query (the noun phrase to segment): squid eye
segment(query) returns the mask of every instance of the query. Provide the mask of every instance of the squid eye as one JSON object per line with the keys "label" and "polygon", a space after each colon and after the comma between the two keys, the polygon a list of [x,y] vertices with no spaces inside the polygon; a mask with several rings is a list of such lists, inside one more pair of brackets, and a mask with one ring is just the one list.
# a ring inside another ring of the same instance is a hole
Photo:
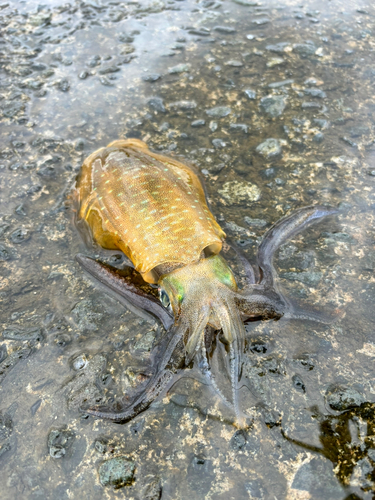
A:
{"label": "squid eye", "polygon": [[162,304],[165,308],[169,308],[170,306],[170,301],[168,296],[166,292],[160,288],[159,289],[159,297]]}

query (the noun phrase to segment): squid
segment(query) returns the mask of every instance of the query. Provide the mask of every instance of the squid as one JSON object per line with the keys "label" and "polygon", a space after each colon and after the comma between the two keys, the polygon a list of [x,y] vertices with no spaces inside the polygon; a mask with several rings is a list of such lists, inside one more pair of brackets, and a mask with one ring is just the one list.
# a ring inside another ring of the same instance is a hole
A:
{"label": "squid", "polygon": [[[282,218],[266,232],[259,247],[255,270],[242,254],[237,254],[246,271],[246,284],[240,289],[233,272],[221,253],[226,236],[209,209],[202,184],[193,169],[172,158],[152,152],[143,141],[135,139],[115,141],[93,153],[84,161],[74,188],[77,224],[102,248],[122,251],[133,265],[126,277],[105,264],[78,253],[76,258],[83,269],[126,304],[145,311],[160,320],[166,332],[152,353],[152,374],[126,406],[116,411],[101,407],[84,409],[85,413],[124,424],[149,407],[154,400],[170,388],[176,374],[197,359],[210,383],[223,402],[233,413],[235,424],[240,427],[246,426],[246,415],[240,407],[238,397],[241,380],[245,342],[244,320],[277,320],[283,317],[326,322],[321,313],[301,310],[284,298],[278,287],[273,261],[276,250],[290,238],[313,223],[337,212],[335,208],[317,205],[301,208]],[[219,331],[228,355],[228,375],[231,387],[231,397],[227,398],[217,383],[210,365],[210,354],[215,336]]]}

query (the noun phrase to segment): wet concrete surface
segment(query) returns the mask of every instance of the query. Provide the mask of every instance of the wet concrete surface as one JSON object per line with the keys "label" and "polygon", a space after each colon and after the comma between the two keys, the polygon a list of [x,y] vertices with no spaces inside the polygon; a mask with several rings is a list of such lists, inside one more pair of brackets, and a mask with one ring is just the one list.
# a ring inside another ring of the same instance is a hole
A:
{"label": "wet concrete surface", "polygon": [[[238,0],[100,2],[54,2],[12,2],[0,4],[1,44],[0,114],[2,137],[0,152],[0,478],[2,499],[237,499],[373,499],[375,494],[374,275],[375,146],[374,121],[375,60],[374,55],[375,10],[370,2],[281,2]],[[241,404],[253,418],[247,430],[236,430],[231,414],[192,368],[159,402],[124,426],[88,417],[79,411],[83,404],[112,403],[131,393],[147,376],[149,354],[163,333],[162,327],[129,311],[86,278],[74,258],[78,251],[121,267],[122,256],[85,243],[74,226],[74,212],[67,196],[85,156],[121,136],[145,139],[151,148],[195,165],[203,174],[212,211],[228,235],[251,260],[267,227],[291,210],[316,202],[339,207],[340,213],[305,232],[280,250],[276,264],[285,295],[299,304],[342,316],[329,326],[303,321],[248,323]]]}

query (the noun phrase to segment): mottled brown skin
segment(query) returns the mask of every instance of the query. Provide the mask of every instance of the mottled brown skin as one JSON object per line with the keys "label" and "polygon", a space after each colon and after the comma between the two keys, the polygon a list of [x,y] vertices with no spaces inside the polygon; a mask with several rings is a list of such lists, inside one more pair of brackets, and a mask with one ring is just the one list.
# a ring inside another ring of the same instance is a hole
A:
{"label": "mottled brown skin", "polygon": [[[146,283],[157,284],[163,296],[169,299],[170,305],[167,309],[143,286],[123,277],[102,264],[82,255],[76,257],[83,268],[119,297],[159,318],[168,331],[152,354],[153,376],[121,412],[98,409],[85,409],[86,413],[118,422],[126,422],[147,408],[153,400],[170,387],[176,373],[193,360],[199,351],[203,355],[205,374],[222,401],[235,412],[237,425],[245,426],[247,417],[238,406],[238,384],[241,376],[245,334],[243,320],[249,318],[269,320],[285,317],[325,322],[319,313],[299,311],[290,305],[277,288],[275,271],[272,262],[275,251],[288,239],[316,220],[337,212],[331,208],[316,206],[302,208],[283,218],[266,233],[258,251],[258,272],[254,273],[252,266],[240,254],[240,259],[247,269],[248,285],[239,291],[233,273],[220,253],[225,235],[208,208],[201,183],[196,175],[190,168],[175,160],[151,152],[142,141],[131,139],[122,141],[116,141],[92,154],[84,162],[74,193],[78,205],[77,223],[88,227],[95,242],[104,248],[122,250],[131,261]],[[217,386],[208,362],[208,353],[216,330],[222,330],[222,339],[229,347],[232,401],[228,401]],[[259,276],[259,281],[255,284],[255,275]]]}

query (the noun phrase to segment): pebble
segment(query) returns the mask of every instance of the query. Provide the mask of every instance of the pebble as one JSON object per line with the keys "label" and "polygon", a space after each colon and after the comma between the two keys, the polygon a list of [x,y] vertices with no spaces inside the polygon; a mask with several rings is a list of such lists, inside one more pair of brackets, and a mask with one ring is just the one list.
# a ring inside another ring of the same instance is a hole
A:
{"label": "pebble", "polygon": [[332,386],[327,389],[325,397],[327,403],[331,409],[338,411],[345,411],[351,408],[359,407],[365,400],[363,396],[355,389],[341,386]]}
{"label": "pebble", "polygon": [[251,89],[247,89],[245,90],[244,91],[244,92],[249,99],[251,100],[255,100],[256,98],[256,91]]}
{"label": "pebble", "polygon": [[226,147],[227,143],[223,140],[219,138],[216,138],[211,141],[215,149],[222,149]]}
{"label": "pebble", "polygon": [[301,107],[304,109],[320,109],[321,107],[321,105],[319,103],[315,102],[303,102]]}
{"label": "pebble", "polygon": [[258,18],[253,20],[252,19],[252,23],[256,25],[261,26],[266,24],[269,23],[270,20],[267,18]]}
{"label": "pebble", "polygon": [[327,97],[325,91],[324,93],[321,89],[315,88],[309,88],[304,90],[305,95],[320,98],[325,98]]}
{"label": "pebble", "polygon": [[226,106],[220,106],[216,107],[206,110],[206,114],[213,117],[220,118],[227,116],[231,113],[231,108]]}
{"label": "pebble", "polygon": [[250,226],[259,227],[263,227],[267,225],[268,223],[266,220],[262,219],[256,219],[245,216],[244,218],[244,222]]}
{"label": "pebble", "polygon": [[134,478],[135,468],[135,463],[127,457],[119,456],[102,462],[99,468],[99,480],[102,486],[112,486],[117,489],[127,485],[131,484]]}
{"label": "pebble", "polygon": [[226,62],[225,65],[235,67],[242,67],[243,65],[244,64],[240,61],[236,60],[230,60]]}
{"label": "pebble", "polygon": [[286,100],[283,96],[273,95],[268,95],[270,96],[263,97],[260,102],[260,107],[264,113],[268,114],[271,118],[275,118],[281,116],[286,106]]}
{"label": "pebble", "polygon": [[161,77],[161,75],[156,73],[152,73],[154,74],[150,74],[144,75],[142,76],[142,80],[146,82],[151,82],[151,83],[156,81],[160,79]]}
{"label": "pebble", "polygon": [[275,66],[283,64],[285,61],[284,59],[275,57],[276,58],[271,58],[266,64],[267,67],[270,68],[274,67]]}
{"label": "pebble", "polygon": [[211,132],[215,132],[218,128],[218,123],[215,121],[210,121],[209,126],[209,127],[211,131]]}
{"label": "pebble", "polygon": [[67,429],[52,429],[49,434],[47,444],[50,456],[55,459],[62,458],[66,455],[67,451],[71,448],[75,437],[73,432]]}
{"label": "pebble", "polygon": [[306,58],[311,55],[315,54],[316,50],[317,50],[315,45],[313,44],[307,44],[309,43],[301,44],[298,43],[293,45],[293,52],[294,52],[300,55],[301,57]]}
{"label": "pebble", "polygon": [[189,72],[190,70],[191,65],[182,63],[182,64],[177,65],[168,69],[168,73],[173,74],[179,74],[185,72]]}
{"label": "pebble", "polygon": [[149,107],[150,107],[159,112],[165,113],[166,111],[166,109],[164,105],[163,99],[158,97],[153,97],[149,99],[148,102]]}
{"label": "pebble", "polygon": [[215,31],[220,32],[218,33],[228,34],[232,34],[236,33],[236,29],[232,27],[226,26],[216,26],[212,29]]}
{"label": "pebble", "polygon": [[279,42],[281,43],[270,45],[265,46],[266,50],[277,53],[284,53],[286,47],[289,45],[288,42]]}
{"label": "pebble", "polygon": [[100,70],[99,69],[99,74],[102,75],[111,74],[120,71],[120,68],[117,66],[109,66],[111,67],[104,68]]}
{"label": "pebble", "polygon": [[192,122],[191,121],[191,126],[193,127],[197,127],[204,126],[206,122],[204,121],[206,120],[201,119],[200,120],[196,120]]}
{"label": "pebble", "polygon": [[273,138],[269,138],[257,146],[255,150],[259,154],[268,158],[276,157],[282,153],[282,149],[279,140]]}
{"label": "pebble", "polygon": [[236,130],[240,130],[245,133],[248,133],[249,128],[248,125],[244,124],[232,123],[230,124],[230,128]]}
{"label": "pebble", "polygon": [[182,100],[180,101],[174,102],[169,104],[170,109],[171,108],[175,108],[183,110],[189,110],[194,109],[197,107],[197,103],[194,101],[188,101]]}
{"label": "pebble", "polygon": [[63,79],[59,81],[57,85],[57,88],[63,92],[65,92],[69,91],[70,87],[70,83],[69,82],[67,79]]}
{"label": "pebble", "polygon": [[230,204],[237,204],[256,201],[259,200],[261,193],[260,189],[256,185],[249,182],[241,181],[229,181],[224,184],[221,189],[218,190],[219,194]]}
{"label": "pebble", "polygon": [[268,86],[270,88],[278,88],[293,84],[294,82],[294,80],[292,79],[288,79],[282,81],[270,83]]}

